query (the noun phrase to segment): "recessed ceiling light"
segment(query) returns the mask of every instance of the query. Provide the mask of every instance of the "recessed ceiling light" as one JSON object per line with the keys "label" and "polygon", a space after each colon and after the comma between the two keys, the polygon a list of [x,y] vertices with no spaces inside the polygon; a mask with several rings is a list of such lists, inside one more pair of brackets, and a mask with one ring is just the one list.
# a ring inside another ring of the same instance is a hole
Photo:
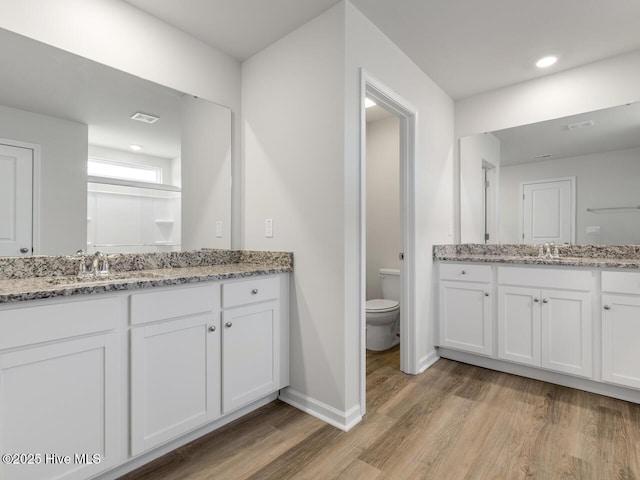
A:
{"label": "recessed ceiling light", "polygon": [[129,148],[135,151],[139,151],[142,150],[143,147],[141,145],[135,144],[131,144],[130,143]]}
{"label": "recessed ceiling light", "polygon": [[365,97],[365,108],[369,108],[376,105],[376,103],[372,100],[368,98]]}
{"label": "recessed ceiling light", "polygon": [[557,57],[553,56],[548,56],[540,59],[536,62],[536,66],[540,68],[545,68],[550,66],[556,63],[557,59]]}
{"label": "recessed ceiling light", "polygon": [[140,112],[137,112],[130,117],[133,121],[134,120],[149,124],[152,124],[159,120],[159,117],[153,115]]}

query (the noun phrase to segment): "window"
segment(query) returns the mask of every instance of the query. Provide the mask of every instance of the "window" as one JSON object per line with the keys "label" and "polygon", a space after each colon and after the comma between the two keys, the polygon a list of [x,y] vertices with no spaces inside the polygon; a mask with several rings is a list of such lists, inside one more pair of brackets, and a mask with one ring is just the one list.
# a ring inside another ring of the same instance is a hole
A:
{"label": "window", "polygon": [[135,164],[131,164],[116,162],[100,159],[90,157],[88,161],[88,175],[125,180],[154,183],[162,183],[162,179],[161,168],[145,165]]}

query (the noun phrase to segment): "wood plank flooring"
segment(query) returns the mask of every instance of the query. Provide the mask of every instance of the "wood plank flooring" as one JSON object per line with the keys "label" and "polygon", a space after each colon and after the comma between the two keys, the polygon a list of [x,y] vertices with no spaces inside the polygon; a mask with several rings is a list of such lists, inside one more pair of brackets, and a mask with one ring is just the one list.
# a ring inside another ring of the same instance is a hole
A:
{"label": "wood plank flooring", "polygon": [[328,479],[365,480],[398,479],[440,479],[444,480],[487,479],[640,480],[640,405],[442,359],[421,375],[411,376],[399,372],[399,349],[367,353],[367,416],[347,434],[283,403],[276,401],[123,477],[127,480]]}

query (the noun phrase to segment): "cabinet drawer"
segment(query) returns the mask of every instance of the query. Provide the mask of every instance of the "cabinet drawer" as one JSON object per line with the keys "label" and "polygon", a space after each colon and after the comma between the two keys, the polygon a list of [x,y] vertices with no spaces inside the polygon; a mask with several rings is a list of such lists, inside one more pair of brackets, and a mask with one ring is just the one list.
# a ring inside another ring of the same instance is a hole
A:
{"label": "cabinet drawer", "polygon": [[275,277],[259,278],[228,283],[224,283],[222,287],[222,302],[223,308],[227,308],[259,302],[278,298],[279,286],[279,279]]}
{"label": "cabinet drawer", "polygon": [[220,283],[215,283],[209,285],[174,289],[133,295],[131,297],[131,324],[133,325],[208,312],[219,309],[220,301]]}
{"label": "cabinet drawer", "polygon": [[441,280],[467,281],[472,282],[491,282],[491,265],[460,264],[456,263],[448,264],[442,263],[440,266],[439,272]]}
{"label": "cabinet drawer", "polygon": [[620,272],[604,271],[602,274],[602,291],[617,293],[640,294],[640,272]]}
{"label": "cabinet drawer", "polygon": [[49,305],[22,307],[0,310],[0,350],[71,337],[116,329],[120,318],[126,314],[125,305],[121,298],[110,297],[64,303],[57,303]]}
{"label": "cabinet drawer", "polygon": [[555,288],[571,290],[590,291],[592,287],[592,275],[591,271],[554,268],[537,268],[515,267],[498,267],[498,283],[502,285],[514,285],[544,288]]}

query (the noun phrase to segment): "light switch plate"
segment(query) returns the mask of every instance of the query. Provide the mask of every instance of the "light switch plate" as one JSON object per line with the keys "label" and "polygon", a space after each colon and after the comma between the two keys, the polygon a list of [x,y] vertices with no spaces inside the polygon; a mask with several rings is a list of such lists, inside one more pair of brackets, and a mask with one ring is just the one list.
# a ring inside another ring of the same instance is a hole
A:
{"label": "light switch plate", "polygon": [[265,219],[265,237],[268,238],[273,238],[273,220],[271,219]]}

